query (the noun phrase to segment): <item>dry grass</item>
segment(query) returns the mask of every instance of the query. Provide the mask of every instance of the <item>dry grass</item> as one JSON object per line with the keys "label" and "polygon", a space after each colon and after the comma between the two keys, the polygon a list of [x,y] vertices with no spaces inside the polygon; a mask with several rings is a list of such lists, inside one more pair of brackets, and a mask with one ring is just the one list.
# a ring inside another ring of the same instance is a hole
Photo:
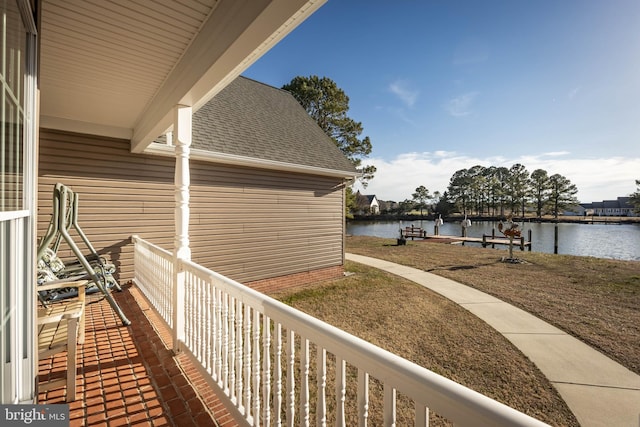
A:
{"label": "dry grass", "polygon": [[634,372],[640,374],[640,262],[611,260],[595,258],[516,251],[513,255],[527,262],[523,264],[511,264],[499,262],[505,251],[428,242],[410,242],[408,246],[394,246],[395,240],[358,236],[347,238],[347,250],[354,253],[375,257],[422,269],[452,279],[490,294],[521,308],[560,328],[602,352]]}
{"label": "dry grass", "polygon": [[[501,335],[464,309],[444,298],[416,284],[375,269],[354,263],[347,263],[347,269],[356,274],[346,278],[322,283],[310,289],[275,296],[295,307],[457,382],[553,425],[572,426],[578,424],[573,415],[548,381],[532,363]],[[382,425],[381,390],[380,385],[373,380],[371,389],[370,425]],[[413,409],[407,399],[399,399],[397,425],[413,425]],[[351,370],[347,401],[354,402],[355,372]],[[431,426],[448,425],[445,421],[431,413]],[[348,411],[348,425],[354,425],[355,407]],[[327,380],[329,389],[333,388],[331,371]],[[412,245],[404,249],[414,249]]]}

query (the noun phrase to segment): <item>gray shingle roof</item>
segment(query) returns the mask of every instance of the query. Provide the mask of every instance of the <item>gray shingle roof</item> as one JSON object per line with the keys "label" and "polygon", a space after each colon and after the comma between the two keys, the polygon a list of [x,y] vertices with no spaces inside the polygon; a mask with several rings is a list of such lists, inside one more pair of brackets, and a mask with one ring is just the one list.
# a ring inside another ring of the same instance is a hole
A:
{"label": "gray shingle roof", "polygon": [[193,131],[192,148],[232,155],[347,172],[355,174],[355,169],[352,164],[300,105],[289,92],[243,77],[238,77],[204,106],[193,115]]}

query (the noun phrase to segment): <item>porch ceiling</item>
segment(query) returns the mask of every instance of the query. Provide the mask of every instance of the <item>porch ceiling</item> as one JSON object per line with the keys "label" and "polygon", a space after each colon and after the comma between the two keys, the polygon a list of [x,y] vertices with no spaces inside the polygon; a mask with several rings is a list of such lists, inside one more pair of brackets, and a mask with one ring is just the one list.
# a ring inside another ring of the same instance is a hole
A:
{"label": "porch ceiling", "polygon": [[40,127],[131,139],[131,151],[141,152],[156,138],[172,126],[172,108],[177,104],[191,105],[196,111],[327,0],[155,0],[43,0],[41,14]]}

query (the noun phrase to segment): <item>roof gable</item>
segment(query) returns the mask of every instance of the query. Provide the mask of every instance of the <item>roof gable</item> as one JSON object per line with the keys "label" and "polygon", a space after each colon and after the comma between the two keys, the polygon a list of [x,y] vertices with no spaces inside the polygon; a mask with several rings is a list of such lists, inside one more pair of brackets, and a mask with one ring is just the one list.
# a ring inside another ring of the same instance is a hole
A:
{"label": "roof gable", "polygon": [[307,113],[289,92],[243,77],[238,77],[210,101],[194,114],[192,148],[230,155],[277,162],[355,173],[355,169],[353,165]]}

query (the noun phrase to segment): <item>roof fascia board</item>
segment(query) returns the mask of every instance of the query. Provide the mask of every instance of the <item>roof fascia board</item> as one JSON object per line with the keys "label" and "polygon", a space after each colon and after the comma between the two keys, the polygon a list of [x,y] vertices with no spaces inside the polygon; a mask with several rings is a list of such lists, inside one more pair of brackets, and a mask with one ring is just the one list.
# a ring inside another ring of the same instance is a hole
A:
{"label": "roof fascia board", "polygon": [[159,136],[171,128],[173,107],[178,104],[192,106],[195,112],[269,49],[322,5],[327,0],[220,0],[214,12],[204,25],[199,33],[138,121],[133,131],[131,146],[131,152],[142,152]]}
{"label": "roof fascia board", "polygon": [[[270,160],[252,158],[248,157],[208,151],[204,150],[191,148],[190,155],[190,159],[213,163],[246,167],[250,167],[296,173],[317,175],[350,179],[354,179],[362,175],[356,172],[336,170],[303,165],[298,165],[289,163]],[[175,157],[175,147],[171,145],[157,143],[153,143],[145,150],[145,154],[157,155],[171,157]]]}

